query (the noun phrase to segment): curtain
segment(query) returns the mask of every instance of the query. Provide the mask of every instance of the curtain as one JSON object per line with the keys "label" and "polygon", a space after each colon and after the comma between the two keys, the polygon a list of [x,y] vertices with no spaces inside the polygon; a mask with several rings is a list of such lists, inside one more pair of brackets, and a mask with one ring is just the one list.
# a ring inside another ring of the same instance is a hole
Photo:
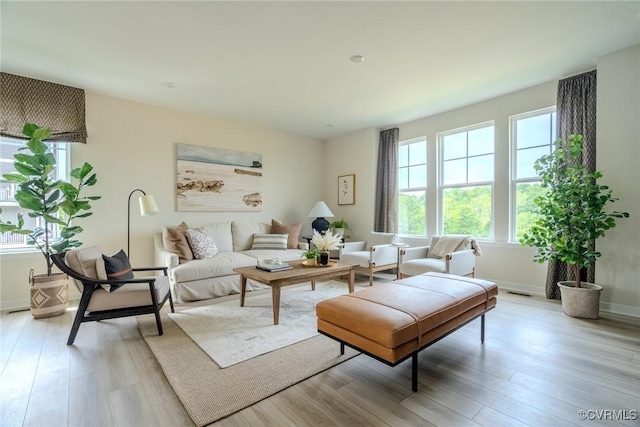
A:
{"label": "curtain", "polygon": [[26,139],[22,132],[25,123],[33,123],[41,127],[51,128],[52,134],[48,141],[57,141],[86,143],[87,134],[85,120],[85,95],[84,90],[2,72],[0,76],[0,135],[15,138]]}
{"label": "curtain", "polygon": [[[567,139],[570,134],[582,134],[584,138],[582,163],[588,168],[589,172],[595,171],[596,165],[596,98],[597,76],[596,70],[561,80],[558,84],[557,105],[557,138]],[[560,292],[556,282],[576,279],[569,276],[567,265],[560,261],[549,261],[548,266],[546,285],[546,297],[550,299],[560,299]],[[582,279],[589,282],[595,282],[595,265],[581,273]]]}
{"label": "curtain", "polygon": [[375,209],[374,224],[374,231],[396,233],[397,231],[397,225],[398,209],[397,204],[398,200],[397,181],[398,160],[399,128],[392,128],[380,132],[376,185]]}

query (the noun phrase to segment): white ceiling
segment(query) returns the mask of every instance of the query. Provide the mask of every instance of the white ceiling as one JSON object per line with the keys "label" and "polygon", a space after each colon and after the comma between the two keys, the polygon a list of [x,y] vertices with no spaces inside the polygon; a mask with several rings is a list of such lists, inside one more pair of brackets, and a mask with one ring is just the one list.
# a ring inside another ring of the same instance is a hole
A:
{"label": "white ceiling", "polygon": [[[254,2],[190,1],[1,1],[1,66],[3,71],[74,86],[105,94],[161,106],[247,122],[322,139],[363,128],[396,125],[595,68],[597,57],[640,43],[640,1],[569,2],[347,1]],[[349,61],[352,55],[364,55],[362,64]]]}

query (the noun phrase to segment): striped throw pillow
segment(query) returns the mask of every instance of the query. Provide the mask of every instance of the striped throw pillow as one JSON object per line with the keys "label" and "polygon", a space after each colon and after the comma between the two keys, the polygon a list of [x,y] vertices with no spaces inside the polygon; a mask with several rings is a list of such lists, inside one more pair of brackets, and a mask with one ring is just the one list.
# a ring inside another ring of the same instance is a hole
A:
{"label": "striped throw pillow", "polygon": [[287,246],[288,234],[254,234],[253,241],[251,249],[253,250],[260,249],[264,250],[269,249],[282,250],[286,250]]}

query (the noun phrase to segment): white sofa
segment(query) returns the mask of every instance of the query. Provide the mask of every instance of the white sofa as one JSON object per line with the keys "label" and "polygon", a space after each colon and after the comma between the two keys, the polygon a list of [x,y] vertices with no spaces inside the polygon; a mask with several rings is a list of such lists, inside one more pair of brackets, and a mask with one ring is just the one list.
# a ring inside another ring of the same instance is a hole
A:
{"label": "white sofa", "polygon": [[[260,222],[248,222],[232,221],[206,224],[188,228],[199,228],[204,230],[210,235],[218,250],[217,254],[211,258],[203,259],[181,260],[177,253],[166,250],[162,232],[154,234],[155,263],[159,266],[167,266],[174,300],[178,303],[208,299],[241,292],[239,275],[233,272],[234,268],[250,266],[255,266],[259,260],[278,258],[285,262],[300,259],[307,244],[302,242],[298,242],[298,248],[290,248],[278,250],[272,249],[251,249],[254,234],[271,234],[272,224]],[[266,286],[249,280],[247,286],[247,292],[264,288]]]}

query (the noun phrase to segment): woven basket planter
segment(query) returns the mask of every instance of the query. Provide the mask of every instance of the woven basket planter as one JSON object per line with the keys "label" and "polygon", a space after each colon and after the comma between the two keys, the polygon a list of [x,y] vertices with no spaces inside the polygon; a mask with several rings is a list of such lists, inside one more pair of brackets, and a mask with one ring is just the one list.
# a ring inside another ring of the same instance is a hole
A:
{"label": "woven basket planter", "polygon": [[32,316],[37,319],[46,318],[62,315],[66,310],[68,306],[68,278],[66,274],[60,273],[54,274],[50,276],[46,275],[33,275],[33,269],[30,274],[30,305]]}

